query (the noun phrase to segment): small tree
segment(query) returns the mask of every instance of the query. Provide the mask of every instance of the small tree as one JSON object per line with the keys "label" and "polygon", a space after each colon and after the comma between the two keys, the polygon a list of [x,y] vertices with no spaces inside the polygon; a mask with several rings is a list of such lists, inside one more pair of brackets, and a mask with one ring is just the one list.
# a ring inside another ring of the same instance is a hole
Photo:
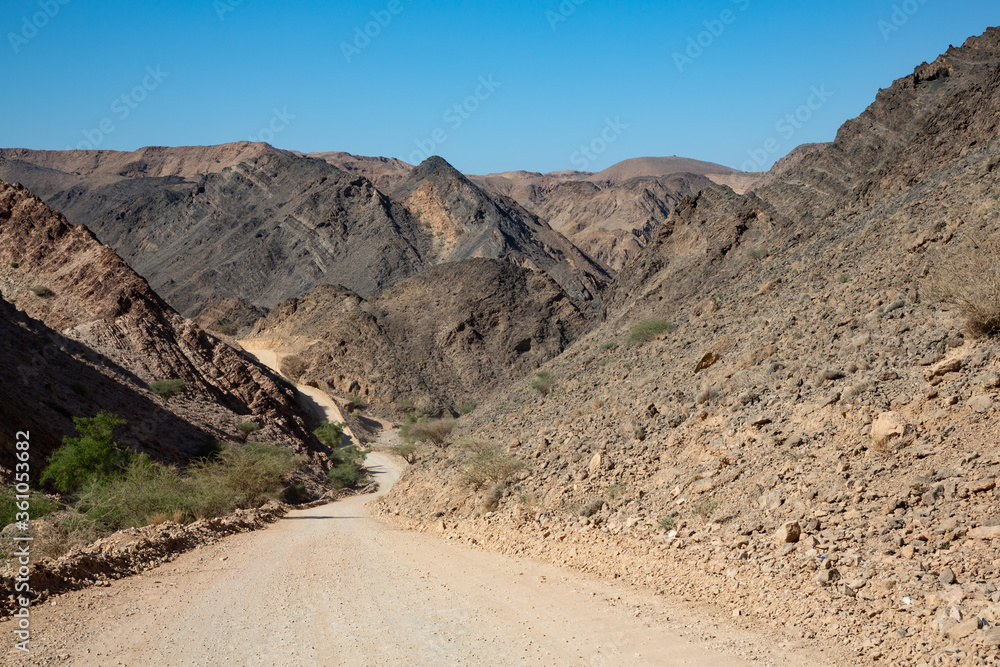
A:
{"label": "small tree", "polygon": [[174,397],[182,393],[186,388],[186,382],[179,379],[170,379],[166,380],[158,380],[150,383],[148,388],[163,399],[165,403]]}
{"label": "small tree", "polygon": [[125,469],[132,458],[132,453],[114,439],[114,428],[125,425],[126,421],[109,412],[101,411],[96,417],[90,418],[73,417],[78,437],[74,438],[67,436],[63,438],[63,445],[50,456],[41,478],[41,482],[51,482],[54,487],[64,493],[74,492],[92,480],[112,475]]}
{"label": "small tree", "polygon": [[313,433],[323,444],[333,448],[340,447],[343,442],[344,434],[344,429],[348,425],[345,423],[333,423],[324,420],[319,428],[315,429]]}
{"label": "small tree", "polygon": [[239,423],[238,428],[242,442],[246,442],[250,435],[260,429],[260,426],[252,422]]}
{"label": "small tree", "polygon": [[336,488],[353,488],[367,481],[369,477],[363,466],[364,461],[368,452],[352,445],[335,449],[330,458],[334,465],[327,474],[327,481]]}
{"label": "small tree", "polygon": [[497,446],[482,449],[482,450],[472,456],[462,470],[459,476],[459,484],[479,488],[489,483],[500,485],[504,484],[522,469],[524,464],[514,456],[507,453]]}
{"label": "small tree", "polygon": [[416,462],[418,446],[413,443],[403,443],[390,448],[391,452],[403,458],[408,464],[412,464]]}

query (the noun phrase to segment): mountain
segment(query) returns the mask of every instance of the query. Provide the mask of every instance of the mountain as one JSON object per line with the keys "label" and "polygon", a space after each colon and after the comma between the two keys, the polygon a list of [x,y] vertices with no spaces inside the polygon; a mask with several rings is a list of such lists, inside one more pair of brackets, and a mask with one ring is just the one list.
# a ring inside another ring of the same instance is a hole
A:
{"label": "mountain", "polygon": [[[1000,251],[1000,29],[992,28],[892,83],[860,116],[843,124],[835,138],[745,195],[717,184],[679,202],[647,245],[626,262],[605,294],[600,323],[545,366],[558,390],[544,397],[530,390],[528,376],[514,381],[469,415],[457,435],[477,439],[514,473],[503,475],[461,449],[421,452],[421,459],[380,504],[384,516],[401,525],[447,533],[450,539],[521,553],[718,605],[734,616],[792,627],[797,636],[843,641],[867,663],[940,663],[957,650],[985,664],[996,661],[996,644],[983,641],[1000,614],[992,582],[997,576],[1000,397],[1000,340],[960,307],[958,292],[995,315]],[[465,483],[474,472],[485,482],[478,489]]]}
{"label": "mountain", "polygon": [[276,154],[289,154],[264,143],[253,143],[244,141],[213,146],[171,147],[146,147],[130,152],[94,150],[41,151],[18,148],[0,149],[0,178],[12,182],[18,179],[26,185],[31,182],[33,191],[40,197],[47,198],[61,191],[85,184],[90,187],[107,184],[130,178],[196,178],[206,174],[220,172],[245,160]]}
{"label": "mountain", "polygon": [[738,170],[714,163],[689,158],[673,157],[643,157],[626,159],[598,172],[588,175],[585,179],[600,184],[619,184],[638,177],[658,177],[684,173],[705,176],[711,179],[716,176],[723,177],[744,174]]}
{"label": "mountain", "polygon": [[303,154],[307,156],[323,160],[343,171],[363,176],[373,183],[380,190],[390,189],[393,185],[407,176],[414,166],[395,158],[359,156],[344,152],[332,151],[330,152],[316,152]]}
{"label": "mountain", "polygon": [[[341,284],[367,298],[420,271],[431,262],[455,261],[475,256],[496,257],[547,271],[577,298],[599,303],[599,292],[610,276],[566,239],[507,199],[487,195],[438,157],[412,169],[400,161],[327,153],[313,158],[260,144],[240,143],[213,147],[149,148],[134,152],[0,150],[0,176],[23,183],[76,224],[84,224],[150,281],[154,289],[185,316],[197,317],[202,309],[225,299],[238,299],[250,307],[265,310],[324,283]],[[406,169],[407,175],[384,194],[366,177],[399,176]],[[461,228],[462,242],[442,242],[441,234],[454,234]],[[434,225],[445,219],[447,231]]]}
{"label": "mountain", "polygon": [[503,259],[526,268],[545,271],[575,299],[599,303],[601,291],[610,277],[605,269],[581,251],[563,235],[507,197],[485,192],[440,157],[432,157],[425,161],[386,193],[404,207],[424,234],[427,256],[437,263],[459,261],[476,257]]}
{"label": "mountain", "polygon": [[742,190],[757,180],[759,175],[748,174],[717,164],[687,158],[669,157],[645,157],[625,160],[597,173],[568,171],[546,173],[516,171],[468,177],[489,192],[510,198],[561,233],[612,274],[618,271],[633,254],[650,240],[652,232],[666,217],[679,200],[715,183],[724,183]]}
{"label": "mountain", "polygon": [[430,412],[453,412],[464,403],[480,403],[497,385],[531,372],[563,350],[588,328],[593,311],[572,299],[550,276],[503,261],[479,258],[436,265],[368,300],[336,286],[320,286],[301,298],[284,302],[258,323],[250,338],[280,342],[279,353],[297,355],[307,368],[299,381],[327,388],[340,395],[357,394],[376,406],[390,407],[400,401],[410,401]]}
{"label": "mountain", "polygon": [[[70,405],[109,409],[116,404],[129,406],[134,437],[159,454],[176,456],[199,449],[207,437],[235,437],[238,422],[253,421],[260,426],[259,436],[300,449],[320,446],[310,435],[293,394],[253,362],[176,313],[125,262],[84,227],[72,225],[23,187],[0,182],[0,287],[5,299],[37,323],[29,323],[27,329],[35,334],[36,343],[24,349],[26,371],[39,385],[56,386],[50,375],[30,368],[31,358],[46,357],[50,344],[63,353],[49,359],[62,358],[71,347],[77,361],[67,364],[67,371],[58,374],[60,388],[51,390],[65,418]],[[147,384],[160,379],[181,379],[188,385],[183,395],[168,403],[173,416],[147,407],[153,396]],[[190,424],[176,432],[190,436],[195,428],[204,434],[179,446],[175,435],[160,433],[165,424],[180,420]],[[65,378],[78,374],[78,398],[67,403]],[[29,412],[28,393],[20,394],[15,404]],[[7,321],[26,321],[7,312]],[[95,380],[95,368],[109,379]],[[71,340],[74,344],[58,346],[56,340]],[[116,391],[106,389],[117,383]],[[81,362],[89,361],[89,371]]]}
{"label": "mountain", "polygon": [[675,174],[663,177],[636,177],[615,185],[607,184],[601,187],[588,180],[563,182],[555,186],[536,203],[535,213],[586,253],[611,271],[618,272],[629,258],[648,243],[655,231],[681,199],[713,185],[712,181],[705,177],[692,174]]}
{"label": "mountain", "polygon": [[[191,176],[171,175],[121,179],[102,185],[85,180],[66,190],[49,189],[46,202],[64,212],[70,220],[87,225],[152,284],[179,312],[194,317],[207,305],[224,298],[238,298],[254,306],[265,309],[325,282],[340,282],[367,296],[421,269],[425,265],[416,248],[417,238],[403,211],[362,176],[350,175],[320,160],[299,157],[272,150],[213,172]],[[38,181],[33,170],[25,170],[22,163],[3,163],[0,172],[15,172],[28,187]]]}

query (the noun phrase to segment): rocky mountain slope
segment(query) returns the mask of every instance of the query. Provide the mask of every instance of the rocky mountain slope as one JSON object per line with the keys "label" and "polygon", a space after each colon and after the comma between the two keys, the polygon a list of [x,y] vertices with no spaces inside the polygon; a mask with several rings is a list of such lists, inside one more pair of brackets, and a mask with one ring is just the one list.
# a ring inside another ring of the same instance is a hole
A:
{"label": "rocky mountain slope", "polygon": [[309,157],[321,159],[343,171],[363,176],[373,183],[375,187],[383,191],[390,189],[393,185],[406,177],[412,170],[414,166],[395,158],[361,156],[339,151],[317,152],[303,154]]}
{"label": "rocky mountain slope", "polygon": [[714,184],[708,178],[691,174],[676,174],[657,178],[649,177],[637,177],[618,184],[605,184],[602,188],[588,180],[564,182],[556,186],[536,203],[534,212],[591,257],[600,262],[611,271],[617,272],[637,251],[649,243],[655,230],[659,227],[680,200]]}
{"label": "rocky mountain slope", "polygon": [[[186,316],[197,316],[202,309],[223,299],[239,299],[252,308],[267,309],[292,296],[298,296],[320,284],[341,284],[367,298],[425,268],[430,262],[457,261],[476,256],[495,257],[547,271],[575,297],[599,303],[599,292],[610,276],[569,241],[513,203],[486,194],[437,157],[399,177],[410,166],[395,160],[326,153],[313,157],[277,150],[266,144],[239,143],[220,146],[170,149],[149,148],[131,153],[108,151],[47,152],[18,149],[0,150],[0,177],[22,182],[76,224],[85,224],[144,276],[168,302]],[[366,176],[392,187],[395,199],[385,196]]]}
{"label": "rocky mountain slope", "polygon": [[402,209],[379,192],[364,177],[347,174],[320,160],[270,153],[191,180],[177,177],[124,179],[103,187],[82,186],[52,195],[47,202],[65,212],[69,219],[85,222],[141,274],[148,277],[154,288],[185,315],[194,316],[205,306],[222,298],[240,298],[254,306],[267,308],[323,282],[341,282],[366,296],[418,271],[424,263],[415,247],[417,239]]}
{"label": "rocky mountain slope", "polygon": [[[504,551],[527,553],[690,598],[713,601],[735,617],[751,616],[785,628],[790,639],[837,638],[857,653],[856,665],[996,664],[1000,656],[999,544],[1000,342],[970,335],[965,315],[952,303],[931,298],[943,287],[978,289],[999,283],[1000,193],[1000,29],[992,29],[893,83],[862,115],[844,124],[834,141],[745,196],[717,185],[679,203],[648,245],[625,264],[606,295],[600,325],[548,364],[556,389],[544,398],[521,379],[467,417],[461,433],[483,439],[523,466],[476,489],[460,483],[480,459],[457,448],[443,453],[429,450],[383,502],[382,512],[396,521]],[[988,289],[977,293],[1000,310],[1000,296]]]}
{"label": "rocky mountain slope", "polygon": [[[0,182],[0,292],[31,320],[7,313],[5,321],[33,334],[36,342],[21,348],[24,359],[9,366],[23,370],[23,379],[46,387],[42,400],[63,417],[51,421],[65,435],[67,417],[120,406],[125,417],[133,416],[131,430],[135,440],[158,455],[176,457],[200,448],[208,437],[234,437],[237,423],[250,420],[260,425],[260,436],[300,449],[317,444],[309,434],[293,395],[260,367],[176,313],[111,249],[99,243],[85,227],[72,225],[24,188]],[[181,379],[188,385],[183,395],[169,403],[169,409],[149,407],[155,398],[146,385],[162,379]],[[33,392],[20,393],[8,406],[28,419],[35,407]],[[77,360],[55,373],[53,362],[71,354]],[[185,438],[184,446],[178,446],[177,437]],[[203,435],[191,437],[196,429]]]}
{"label": "rocky mountain slope", "polygon": [[741,190],[757,181],[758,175],[748,174],[720,165],[686,158],[668,157],[660,158],[646,157],[625,160],[599,172],[554,172],[545,174],[521,171],[468,177],[487,191],[510,198],[561,233],[612,274],[620,270],[627,260],[650,241],[653,231],[681,199],[715,183],[724,183]]}
{"label": "rocky mountain slope", "polygon": [[427,242],[427,256],[435,262],[452,262],[477,257],[502,259],[530,269],[545,271],[575,299],[599,303],[601,291],[610,278],[606,271],[561,234],[508,198],[486,193],[440,157],[431,157],[417,167],[402,181],[386,193],[405,207],[421,230]]}
{"label": "rocky mountain slope", "polygon": [[278,352],[292,354],[304,361],[304,372],[299,381],[325,388],[342,395],[355,394],[374,406],[391,409],[397,402],[408,401],[430,412],[456,412],[459,405],[482,402],[494,387],[535,370],[562,351],[588,328],[593,311],[572,299],[548,275],[494,259],[473,259],[437,265],[367,300],[336,286],[321,286],[299,299],[286,300],[259,323],[249,338],[276,342]]}

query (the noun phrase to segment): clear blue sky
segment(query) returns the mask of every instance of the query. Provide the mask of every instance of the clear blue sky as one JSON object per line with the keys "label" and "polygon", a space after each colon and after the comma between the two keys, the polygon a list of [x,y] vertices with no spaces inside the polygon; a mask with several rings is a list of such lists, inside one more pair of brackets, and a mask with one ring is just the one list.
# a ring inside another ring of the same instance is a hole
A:
{"label": "clear blue sky", "polygon": [[[4,0],[0,13],[3,92],[0,146],[57,149],[90,145],[126,151],[147,145],[199,145],[262,138],[279,147],[307,151],[341,150],[364,155],[385,155],[413,161],[431,153],[441,155],[467,174],[509,170],[601,169],[627,157],[679,154],[738,167],[758,165],[762,170],[799,143],[831,140],[842,122],[861,113],[881,87],[1000,20],[995,0],[853,0],[819,1],[712,0],[703,2],[601,2],[597,0],[507,0],[503,2],[388,0],[325,2],[242,0],[160,0],[95,2],[87,0]],[[794,124],[781,119],[798,111]]]}

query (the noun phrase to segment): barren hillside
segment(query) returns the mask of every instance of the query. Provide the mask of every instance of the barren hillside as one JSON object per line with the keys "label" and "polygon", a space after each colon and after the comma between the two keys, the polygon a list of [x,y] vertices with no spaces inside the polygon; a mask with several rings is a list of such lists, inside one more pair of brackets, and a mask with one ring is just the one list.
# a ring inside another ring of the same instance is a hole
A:
{"label": "barren hillside", "polygon": [[482,455],[428,450],[382,504],[383,513],[404,525],[434,528],[498,550],[528,554],[719,604],[733,615],[768,619],[798,637],[838,638],[857,652],[857,664],[997,664],[1000,610],[998,543],[1000,348],[996,338],[970,334],[969,318],[951,302],[934,300],[934,288],[969,288],[995,310],[999,234],[1000,29],[992,29],[893,83],[861,116],[844,124],[834,141],[747,196],[716,185],[680,203],[647,246],[626,264],[606,294],[602,324],[546,366],[555,379],[551,394],[543,396],[522,379],[467,417],[462,432],[494,445],[492,461],[507,460],[507,475],[481,476],[481,488],[462,485]]}
{"label": "barren hillside", "polygon": [[280,350],[300,357],[306,366],[300,381],[328,388],[341,395],[356,394],[373,404],[389,411],[397,401],[410,401],[430,411],[456,412],[459,405],[480,403],[498,385],[530,372],[561,352],[587,329],[593,318],[592,310],[573,300],[547,275],[498,260],[475,259],[438,265],[367,300],[337,287],[323,286],[302,297],[281,304],[252,331],[251,338],[276,341]]}
{"label": "barren hillside", "polygon": [[[124,416],[134,416],[130,427],[135,441],[150,451],[167,458],[180,458],[203,445],[208,436],[235,438],[237,423],[252,420],[259,424],[261,435],[301,450],[319,446],[309,435],[293,395],[260,367],[175,312],[109,248],[99,243],[85,227],[72,225],[24,188],[0,183],[0,253],[3,257],[0,285],[4,298],[33,320],[8,313],[8,318],[34,334],[36,343],[23,348],[30,357],[12,364],[39,386],[48,386],[53,398],[42,400],[61,415],[39,432],[66,434],[69,417],[121,405]],[[188,385],[183,395],[170,403],[168,410],[149,406],[156,398],[146,387],[151,381],[181,379]],[[7,406],[27,415],[32,409],[31,393],[21,393]],[[77,359],[62,369],[52,363],[71,353]],[[180,420],[190,423],[171,427]]]}

